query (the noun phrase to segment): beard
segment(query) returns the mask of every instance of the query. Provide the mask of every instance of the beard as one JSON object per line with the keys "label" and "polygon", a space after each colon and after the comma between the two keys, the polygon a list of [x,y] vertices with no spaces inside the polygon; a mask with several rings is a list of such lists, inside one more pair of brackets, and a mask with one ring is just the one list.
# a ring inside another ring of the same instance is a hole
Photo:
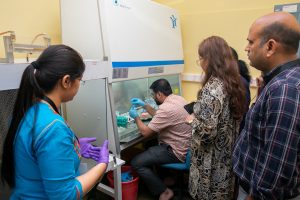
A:
{"label": "beard", "polygon": [[156,103],[158,106],[162,104],[162,103],[155,99],[154,99]]}

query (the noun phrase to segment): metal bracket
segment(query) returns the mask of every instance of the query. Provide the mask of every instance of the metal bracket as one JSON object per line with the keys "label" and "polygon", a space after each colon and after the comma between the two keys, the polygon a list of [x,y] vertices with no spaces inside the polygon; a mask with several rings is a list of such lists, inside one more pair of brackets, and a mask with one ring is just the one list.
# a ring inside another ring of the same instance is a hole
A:
{"label": "metal bracket", "polygon": [[[29,62],[29,54],[35,53],[39,53],[41,52],[49,46],[50,46],[51,40],[49,36],[47,34],[43,33],[36,35],[32,41],[31,44],[19,44],[15,43],[16,37],[14,32],[12,31],[8,31],[0,33],[0,35],[3,35],[9,33],[11,34],[8,36],[3,36],[5,54],[5,58],[0,58],[0,63],[14,63],[14,52],[21,53],[27,53],[26,56],[26,61]],[[33,44],[38,37],[41,37],[39,36],[44,36],[44,40],[45,44],[43,45],[35,45]]]}

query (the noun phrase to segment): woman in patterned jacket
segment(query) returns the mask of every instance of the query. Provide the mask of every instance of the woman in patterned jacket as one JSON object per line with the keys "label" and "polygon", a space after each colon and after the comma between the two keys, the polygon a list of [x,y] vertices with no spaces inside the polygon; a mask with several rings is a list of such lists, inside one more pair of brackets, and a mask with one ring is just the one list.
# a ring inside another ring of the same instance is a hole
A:
{"label": "woman in patterned jacket", "polygon": [[245,89],[239,75],[237,63],[234,59],[230,48],[223,38],[217,36],[213,36],[202,41],[198,48],[198,52],[200,64],[205,73],[203,88],[198,92],[198,96],[193,108],[194,113],[188,116],[186,120],[193,126],[193,136],[191,148],[191,163],[189,185],[189,192],[192,198],[202,200],[219,199],[221,200],[232,199],[234,190],[234,175],[232,169],[231,159],[233,147],[236,138],[239,131],[239,125],[245,109]]}

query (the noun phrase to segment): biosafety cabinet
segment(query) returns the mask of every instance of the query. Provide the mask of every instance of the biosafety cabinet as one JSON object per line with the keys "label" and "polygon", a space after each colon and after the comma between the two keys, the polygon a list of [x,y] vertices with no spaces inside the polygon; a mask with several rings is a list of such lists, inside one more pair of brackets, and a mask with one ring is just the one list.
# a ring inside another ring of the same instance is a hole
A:
{"label": "biosafety cabinet", "polygon": [[[180,24],[178,13],[173,9],[148,0],[60,0],[61,12],[62,42],[80,52],[87,64],[87,68],[83,78],[84,82],[81,86],[77,95],[72,102],[66,104],[65,112],[69,124],[80,137],[96,136],[100,145],[104,139],[109,138],[110,150],[118,156],[122,150],[143,139],[142,138],[133,120],[127,115],[130,108],[130,98],[139,97],[155,107],[155,102],[151,97],[149,89],[152,82],[160,78],[168,79],[175,94],[181,94],[180,74],[183,70],[183,55]],[[143,119],[147,124],[151,118],[145,114],[143,109],[138,109],[139,114],[145,117]]]}

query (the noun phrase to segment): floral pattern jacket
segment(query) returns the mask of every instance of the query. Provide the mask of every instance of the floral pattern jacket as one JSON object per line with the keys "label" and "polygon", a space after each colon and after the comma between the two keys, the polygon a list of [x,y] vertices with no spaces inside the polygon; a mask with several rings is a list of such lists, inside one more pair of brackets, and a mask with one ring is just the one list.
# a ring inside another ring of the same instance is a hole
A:
{"label": "floral pattern jacket", "polygon": [[234,176],[231,161],[233,146],[239,130],[239,121],[234,120],[230,112],[229,103],[229,96],[226,94],[223,83],[221,80],[215,77],[210,77],[208,81],[202,89],[194,106],[194,112],[195,118],[192,123],[193,131],[193,136],[191,148],[191,163],[189,183],[189,193],[194,199],[209,200],[225,200],[233,199],[234,187]]}

